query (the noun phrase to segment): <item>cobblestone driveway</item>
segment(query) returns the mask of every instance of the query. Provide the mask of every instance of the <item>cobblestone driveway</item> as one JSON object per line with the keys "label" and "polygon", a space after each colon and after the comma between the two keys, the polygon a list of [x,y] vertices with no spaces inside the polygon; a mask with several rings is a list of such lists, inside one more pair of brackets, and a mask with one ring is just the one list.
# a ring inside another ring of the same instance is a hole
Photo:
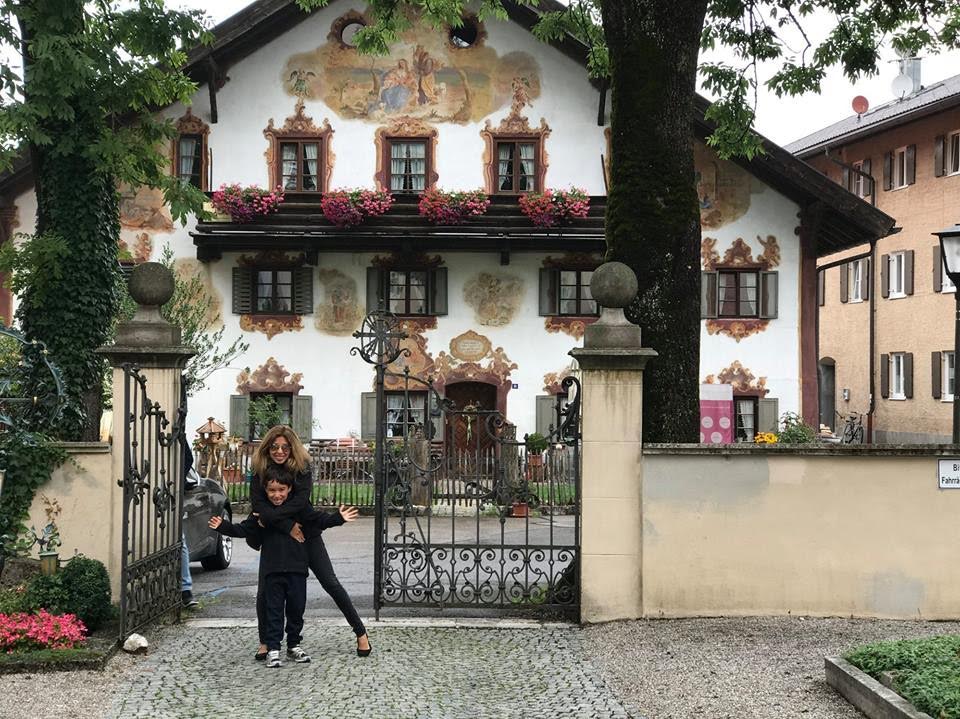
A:
{"label": "cobblestone driveway", "polygon": [[164,719],[223,716],[232,719],[272,717],[311,717],[417,719],[500,719],[504,717],[631,717],[581,654],[582,630],[564,625],[518,629],[519,623],[483,623],[469,627],[426,626],[411,622],[370,627],[374,653],[367,659],[356,658],[351,632],[337,622],[307,621],[304,645],[314,657],[311,664],[285,663],[281,670],[269,670],[251,657],[257,643],[256,630],[247,622],[233,622],[242,626],[214,628],[200,620],[167,629],[150,655],[144,659],[114,701],[110,717]]}

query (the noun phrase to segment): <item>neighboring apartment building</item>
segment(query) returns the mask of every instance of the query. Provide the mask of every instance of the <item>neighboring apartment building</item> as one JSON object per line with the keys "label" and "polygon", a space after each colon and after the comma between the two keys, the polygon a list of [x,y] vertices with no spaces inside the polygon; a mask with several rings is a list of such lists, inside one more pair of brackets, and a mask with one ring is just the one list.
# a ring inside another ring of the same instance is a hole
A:
{"label": "neighboring apartment building", "polygon": [[960,75],[924,87],[919,84],[919,59],[906,69],[916,84],[905,96],[837,123],[786,146],[792,153],[896,219],[900,231],[877,242],[821,259],[819,338],[822,422],[831,423],[833,410],[871,414],[874,442],[950,442],[955,375],[954,338],[954,288],[942,269],[938,238],[931,234],[960,222]]}
{"label": "neighboring apartment building", "polygon": [[[216,372],[190,406],[189,429],[211,416],[228,421],[231,434],[247,435],[249,399],[272,394],[304,437],[374,436],[373,370],[349,352],[365,312],[384,303],[404,321],[411,373],[432,377],[440,390],[459,404],[499,410],[523,432],[545,431],[562,379],[575,370],[568,355],[600,312],[589,292],[590,277],[605,252],[603,216],[609,125],[598,120],[601,90],[586,77],[586,50],[570,38],[553,46],[540,42],[528,31],[538,18],[534,9],[507,2],[511,21],[482,23],[470,15],[462,29],[435,29],[415,22],[385,57],[361,56],[350,40],[367,21],[363,4],[341,0],[307,16],[284,0],[261,0],[214,29],[217,43],[192,56],[190,71],[201,85],[190,108],[179,105],[164,109],[181,133],[170,151],[172,171],[206,191],[233,181],[288,188],[280,213],[248,223],[212,221],[175,226],[157,193],[145,190],[124,195],[121,218],[126,255],[137,262],[155,258],[168,242],[182,272],[200,275],[229,338],[242,333],[251,348],[238,366]],[[704,285],[701,378],[733,387],[733,436],[750,441],[756,431],[775,428],[779,414],[790,410],[816,421],[815,283],[817,258],[885,235],[893,221],[778,147],[749,161],[721,162],[703,141],[712,129],[703,118],[708,103],[698,97],[694,141],[702,224]],[[559,228],[538,228],[518,210],[518,196],[525,191],[582,186],[592,197],[591,217]],[[376,187],[393,192],[397,202],[386,215],[350,228],[334,227],[320,212],[320,193],[340,187]],[[483,189],[493,199],[489,214],[457,227],[433,226],[416,212],[419,194],[431,187],[453,190]],[[23,232],[32,229],[35,199],[23,172],[0,181],[0,191],[15,200],[0,216],[15,218]],[[427,422],[430,415],[425,393],[409,399],[396,391],[388,396],[388,433],[398,433],[404,422]],[[435,416],[437,436],[461,441]]]}

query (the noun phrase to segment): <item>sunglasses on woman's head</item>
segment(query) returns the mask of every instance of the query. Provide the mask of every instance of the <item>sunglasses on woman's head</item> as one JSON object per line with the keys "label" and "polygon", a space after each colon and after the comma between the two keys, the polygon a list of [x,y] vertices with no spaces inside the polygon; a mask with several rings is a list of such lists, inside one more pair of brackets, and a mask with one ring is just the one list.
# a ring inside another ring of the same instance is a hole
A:
{"label": "sunglasses on woman's head", "polygon": [[286,444],[276,444],[276,443],[269,446],[269,451],[277,451],[290,452],[290,445]]}

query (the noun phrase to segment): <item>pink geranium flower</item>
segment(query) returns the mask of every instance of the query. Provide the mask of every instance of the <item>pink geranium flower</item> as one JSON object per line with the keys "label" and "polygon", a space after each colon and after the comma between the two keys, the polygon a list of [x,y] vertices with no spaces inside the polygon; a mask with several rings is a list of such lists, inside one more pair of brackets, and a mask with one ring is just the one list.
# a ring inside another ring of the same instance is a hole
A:
{"label": "pink geranium flower", "polygon": [[519,198],[520,209],[535,225],[543,227],[551,227],[563,224],[567,224],[574,219],[587,218],[589,211],[589,197],[584,190],[577,188],[572,188],[567,191],[546,189],[543,193],[527,193]]}

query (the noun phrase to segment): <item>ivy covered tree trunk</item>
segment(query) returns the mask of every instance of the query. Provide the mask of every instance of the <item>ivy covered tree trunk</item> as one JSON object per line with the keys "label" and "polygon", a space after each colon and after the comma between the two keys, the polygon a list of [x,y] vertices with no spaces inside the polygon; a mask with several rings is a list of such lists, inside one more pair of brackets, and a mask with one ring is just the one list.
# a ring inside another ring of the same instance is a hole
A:
{"label": "ivy covered tree trunk", "polygon": [[644,344],[660,353],[646,368],[644,378],[644,441],[699,442],[700,230],[698,204],[695,189],[691,122],[700,36],[706,10],[706,0],[602,0],[601,6],[603,25],[610,56],[611,108],[611,177],[606,214],[607,259],[624,262],[637,273],[639,293],[627,315],[643,329]]}
{"label": "ivy covered tree trunk", "polygon": [[[73,106],[74,121],[40,120],[43,130],[55,140],[50,145],[30,147],[37,200],[36,237],[55,239],[65,243],[54,262],[56,291],[42,291],[28,286],[21,297],[16,316],[26,337],[43,341],[63,375],[68,400],[66,410],[56,426],[47,429],[63,440],[98,440],[104,361],[94,351],[108,340],[111,323],[118,305],[118,277],[119,199],[114,176],[105,171],[95,152],[105,120],[102,109],[88,95],[62,98]],[[83,30],[82,0],[34,0],[23,24],[24,37],[28,40],[54,28],[61,37],[79,37]],[[50,90],[35,76],[29,53],[25,52],[27,100]]]}

